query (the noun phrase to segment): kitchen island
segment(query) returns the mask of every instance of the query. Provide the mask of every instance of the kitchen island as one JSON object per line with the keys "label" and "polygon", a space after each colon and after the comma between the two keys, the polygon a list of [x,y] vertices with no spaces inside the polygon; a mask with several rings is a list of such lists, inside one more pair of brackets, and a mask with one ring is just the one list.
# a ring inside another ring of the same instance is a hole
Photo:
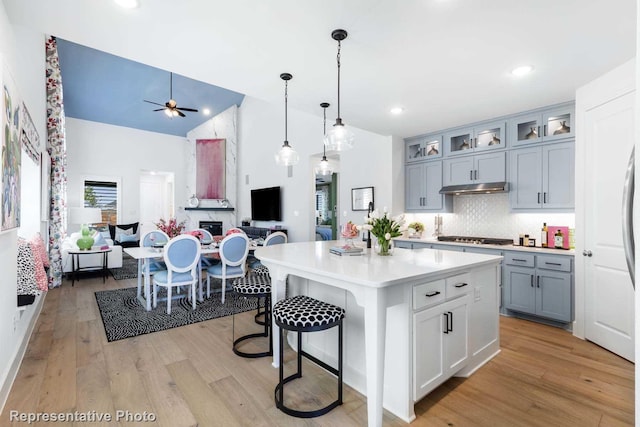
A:
{"label": "kitchen island", "polygon": [[[254,253],[269,270],[272,278],[272,305],[285,296],[288,277],[304,282],[298,289],[310,294],[320,287],[331,303],[342,300],[346,310],[345,355],[345,382],[363,393],[367,398],[368,426],[382,426],[382,406],[408,423],[415,419],[414,404],[452,375],[468,376],[499,352],[498,315],[500,256],[465,253],[427,249],[414,250],[398,249],[390,256],[380,256],[367,249],[362,256],[340,256],[329,253],[329,248],[342,243],[337,241],[291,243],[260,248]],[[335,361],[335,349],[327,343],[332,340],[318,340],[309,352],[330,364]],[[279,329],[274,323],[272,332],[274,341],[273,365],[277,368]],[[359,369],[363,363],[365,367],[364,373]],[[364,336],[363,346],[358,345]]]}

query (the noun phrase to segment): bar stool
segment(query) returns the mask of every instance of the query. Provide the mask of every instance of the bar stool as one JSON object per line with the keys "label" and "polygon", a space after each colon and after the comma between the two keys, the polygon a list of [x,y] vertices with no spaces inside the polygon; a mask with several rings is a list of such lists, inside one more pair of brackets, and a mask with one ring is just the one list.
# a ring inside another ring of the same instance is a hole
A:
{"label": "bar stool", "polygon": [[[300,295],[278,301],[273,308],[273,315],[275,323],[281,328],[279,348],[279,382],[275,389],[275,402],[277,408],[289,415],[301,418],[310,418],[323,415],[342,404],[343,324],[345,312],[343,308],[306,296]],[[310,411],[300,411],[284,406],[284,385],[291,381],[302,377],[302,365],[301,361],[302,355],[338,377],[338,398],[333,402],[322,408]],[[319,331],[328,329],[339,326],[339,340],[338,369],[334,368],[302,350],[302,333]],[[298,344],[297,361],[297,372],[283,379],[283,359],[285,334],[287,330],[296,331]]]}
{"label": "bar stool", "polygon": [[[272,337],[269,331],[271,327],[271,282],[269,274],[259,274],[253,273],[238,279],[233,282],[233,290],[240,295],[246,297],[256,297],[259,305],[260,299],[264,297],[265,303],[265,310],[259,314],[264,314],[264,322],[259,321],[256,314],[255,322],[264,326],[264,331],[259,333],[254,333],[242,336],[235,340],[235,314],[233,317],[233,324],[232,328],[233,340],[233,352],[239,356],[249,358],[255,358],[273,355],[273,346]],[[238,349],[238,344],[246,340],[260,337],[269,337],[269,350],[264,352],[250,353],[242,351]]]}

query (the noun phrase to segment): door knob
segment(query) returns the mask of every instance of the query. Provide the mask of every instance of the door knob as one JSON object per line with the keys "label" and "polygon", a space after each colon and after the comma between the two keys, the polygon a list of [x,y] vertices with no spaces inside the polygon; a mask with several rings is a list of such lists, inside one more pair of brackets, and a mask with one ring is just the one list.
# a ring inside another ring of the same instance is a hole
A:
{"label": "door knob", "polygon": [[589,250],[583,250],[583,256],[587,256],[590,257],[592,256],[592,252]]}

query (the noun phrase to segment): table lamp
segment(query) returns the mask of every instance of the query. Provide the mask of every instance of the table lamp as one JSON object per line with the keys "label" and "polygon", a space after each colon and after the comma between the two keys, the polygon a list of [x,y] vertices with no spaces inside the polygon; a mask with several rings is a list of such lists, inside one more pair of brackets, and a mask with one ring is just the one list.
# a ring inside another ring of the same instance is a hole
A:
{"label": "table lamp", "polygon": [[85,208],[81,207],[75,208],[70,208],[70,222],[76,224],[81,224],[81,229],[82,237],[79,238],[76,243],[80,250],[90,250],[94,243],[94,239],[91,235],[88,225],[102,222],[102,212],[100,208]]}

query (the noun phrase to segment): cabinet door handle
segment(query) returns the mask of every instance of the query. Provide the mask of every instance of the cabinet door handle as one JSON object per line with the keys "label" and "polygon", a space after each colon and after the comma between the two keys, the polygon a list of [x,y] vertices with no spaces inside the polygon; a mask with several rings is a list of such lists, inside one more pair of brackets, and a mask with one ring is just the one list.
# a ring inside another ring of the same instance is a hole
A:
{"label": "cabinet door handle", "polygon": [[449,332],[449,316],[448,312],[443,313],[443,314],[445,317],[445,323],[444,327],[445,327],[443,332],[446,334],[450,333]]}
{"label": "cabinet door handle", "polygon": [[541,136],[540,131],[540,126],[537,127],[538,133],[538,138],[542,137]]}
{"label": "cabinet door handle", "polygon": [[460,288],[464,287],[468,285],[468,283],[460,283],[453,286],[456,288]]}
{"label": "cabinet door handle", "polygon": [[531,287],[534,287],[534,276],[532,275],[530,275],[531,283]]}
{"label": "cabinet door handle", "polygon": [[449,314],[448,318],[450,323],[450,326],[448,326],[448,331],[451,332],[453,331],[453,313],[449,311],[448,314]]}
{"label": "cabinet door handle", "polygon": [[540,277],[538,274],[537,279],[537,287],[540,288]]}
{"label": "cabinet door handle", "polygon": [[478,178],[478,171],[476,170],[474,170],[474,179],[477,180]]}
{"label": "cabinet door handle", "polygon": [[432,292],[424,295],[427,297],[433,297],[440,294],[442,292],[437,291],[433,291],[435,292]]}
{"label": "cabinet door handle", "polygon": [[583,256],[586,256],[590,257],[592,256],[592,252],[589,250],[583,250]]}
{"label": "cabinet door handle", "polygon": [[543,128],[544,132],[544,136],[547,136],[547,124],[545,124]]}
{"label": "cabinet door handle", "polygon": [[563,264],[559,263],[549,262],[545,262],[546,265],[549,265],[560,266]]}
{"label": "cabinet door handle", "polygon": [[473,180],[473,170],[470,170],[470,180]]}
{"label": "cabinet door handle", "polygon": [[521,262],[526,262],[526,260],[524,259],[520,259],[512,258],[512,261]]}
{"label": "cabinet door handle", "polygon": [[546,203],[547,203],[547,192],[544,192],[543,195],[543,202]]}

